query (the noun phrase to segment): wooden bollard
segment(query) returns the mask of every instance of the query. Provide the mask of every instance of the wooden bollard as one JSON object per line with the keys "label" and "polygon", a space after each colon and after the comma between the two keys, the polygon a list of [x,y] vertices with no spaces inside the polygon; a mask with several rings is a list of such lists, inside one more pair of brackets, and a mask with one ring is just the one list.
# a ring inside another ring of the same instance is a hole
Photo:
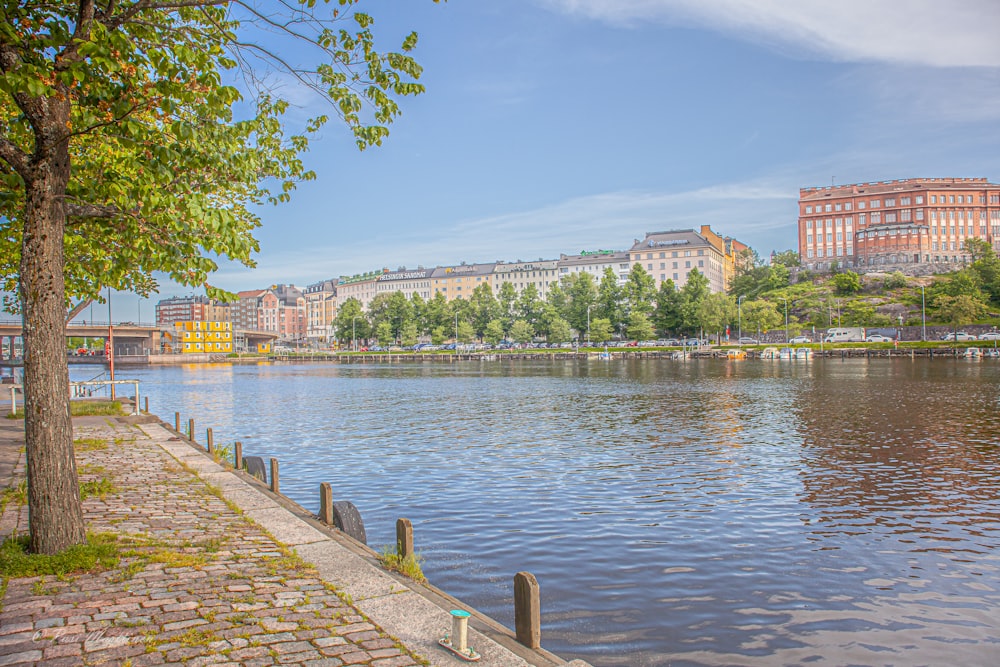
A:
{"label": "wooden bollard", "polygon": [[144,411],[147,415],[149,412],[149,397],[147,396],[145,397],[144,398]]}
{"label": "wooden bollard", "polygon": [[399,518],[396,523],[396,531],[397,553],[400,558],[404,559],[414,554],[413,533],[412,523],[409,519],[403,518]]}
{"label": "wooden bollard", "polygon": [[271,480],[270,487],[272,492],[276,494],[280,493],[278,463],[278,459],[272,457],[270,460],[270,470]]}
{"label": "wooden bollard", "polygon": [[540,602],[539,585],[533,574],[526,572],[520,572],[515,575],[514,580],[515,632],[517,641],[528,648],[535,649],[540,648]]}
{"label": "wooden bollard", "polygon": [[320,502],[319,517],[321,522],[327,525],[334,525],[333,514],[332,488],[329,483],[320,483]]}
{"label": "wooden bollard", "polygon": [[191,443],[195,443],[194,432],[194,419],[190,417],[188,424],[188,438]]}
{"label": "wooden bollard", "polygon": [[243,466],[243,461],[242,444],[239,440],[234,443],[234,468],[237,470],[241,470]]}
{"label": "wooden bollard", "polygon": [[206,428],[206,446],[208,454],[212,454],[214,450],[214,445],[213,428]]}
{"label": "wooden bollard", "polygon": [[175,412],[175,431],[179,434],[181,434],[181,427],[180,425],[181,421],[180,414],[179,412]]}

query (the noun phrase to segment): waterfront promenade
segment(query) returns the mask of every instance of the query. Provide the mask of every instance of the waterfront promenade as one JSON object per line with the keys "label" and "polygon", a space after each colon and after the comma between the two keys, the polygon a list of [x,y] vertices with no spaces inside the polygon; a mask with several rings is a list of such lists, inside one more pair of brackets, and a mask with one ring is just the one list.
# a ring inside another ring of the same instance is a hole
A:
{"label": "waterfront promenade", "polygon": [[[436,644],[451,625],[449,611],[457,602],[441,592],[379,569],[370,550],[312,519],[302,509],[240,473],[225,468],[153,417],[77,417],[73,420],[81,482],[97,490],[83,502],[89,532],[116,534],[129,549],[118,566],[105,572],[8,580],[0,614],[0,665],[209,665],[287,665],[401,667],[424,664],[448,666],[466,664]],[[509,666],[567,664],[553,654],[522,648],[495,623],[474,613],[469,642],[483,657],[481,664]],[[0,419],[0,483],[13,491],[24,477],[23,421]],[[27,508],[10,492],[0,524],[2,536],[27,533]]]}

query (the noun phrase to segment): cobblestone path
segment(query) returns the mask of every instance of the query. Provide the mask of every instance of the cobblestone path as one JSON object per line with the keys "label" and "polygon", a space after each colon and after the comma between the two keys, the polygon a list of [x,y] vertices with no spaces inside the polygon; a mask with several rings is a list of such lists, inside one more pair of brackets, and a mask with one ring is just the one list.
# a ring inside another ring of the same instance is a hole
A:
{"label": "cobblestone path", "polygon": [[[168,665],[277,665],[401,667],[425,663],[368,620],[317,576],[316,571],[243,516],[147,437],[139,428],[106,418],[73,418],[81,483],[88,495],[83,505],[90,532],[116,534],[128,554],[114,570],[59,578],[49,577],[10,579],[4,589],[0,614],[0,665]],[[27,511],[10,491],[0,523],[1,535],[26,534]],[[22,457],[15,469],[14,485],[24,474]]]}

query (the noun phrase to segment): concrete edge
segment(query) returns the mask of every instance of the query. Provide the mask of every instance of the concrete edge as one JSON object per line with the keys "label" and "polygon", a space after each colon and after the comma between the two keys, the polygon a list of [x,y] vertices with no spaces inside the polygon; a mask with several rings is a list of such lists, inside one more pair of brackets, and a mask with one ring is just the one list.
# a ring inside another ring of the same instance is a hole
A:
{"label": "concrete edge", "polygon": [[462,608],[471,613],[469,642],[483,657],[483,664],[516,667],[590,667],[578,659],[570,663],[544,649],[531,649],[519,644],[510,629],[431,584],[416,582],[379,567],[375,551],[333,527],[323,524],[311,513],[287,497],[275,494],[257,478],[217,463],[198,445],[158,418],[140,420],[129,420],[167,453],[205,482],[218,489],[226,500],[317,569],[321,577],[350,599],[356,608],[406,646],[434,664],[446,667],[468,664],[442,649],[437,642],[451,627],[450,609]]}

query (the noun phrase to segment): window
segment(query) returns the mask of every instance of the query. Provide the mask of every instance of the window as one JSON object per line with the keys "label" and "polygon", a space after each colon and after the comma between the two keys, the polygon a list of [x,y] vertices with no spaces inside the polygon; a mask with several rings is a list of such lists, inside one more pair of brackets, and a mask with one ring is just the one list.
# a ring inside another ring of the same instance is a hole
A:
{"label": "window", "polygon": [[676,281],[678,280],[678,273],[674,272],[673,275],[673,280]]}
{"label": "window", "polygon": [[915,214],[915,219],[919,221],[923,221],[924,219],[924,210],[922,209],[916,209]]}
{"label": "window", "polygon": [[924,196],[922,195],[917,195],[915,198],[915,204],[920,205],[924,203]]}
{"label": "window", "polygon": [[858,202],[858,209],[861,210],[865,209],[867,204],[866,201],[862,200]]}
{"label": "window", "polygon": [[887,198],[885,201],[885,206],[888,207],[893,207],[896,205],[896,201],[894,197],[892,198]]}
{"label": "window", "polygon": [[690,268],[691,266],[691,261],[689,260],[685,262],[685,268]]}
{"label": "window", "polygon": [[844,207],[844,211],[848,211],[852,210],[852,202],[845,202]]}
{"label": "window", "polygon": [[840,203],[836,203],[834,207],[834,210],[839,212],[840,211],[842,210],[842,204]]}
{"label": "window", "polygon": [[897,222],[897,214],[894,212],[886,212],[885,218],[885,222],[889,223],[893,223]]}
{"label": "window", "polygon": [[873,212],[871,215],[871,223],[873,224],[877,224],[881,222],[881,213],[877,212]]}
{"label": "window", "polygon": [[704,260],[698,260],[698,266],[700,267],[704,267]]}
{"label": "window", "polygon": [[909,196],[905,196],[900,198],[900,205],[902,206],[906,206],[910,205],[911,201],[910,197]]}
{"label": "window", "polygon": [[955,195],[949,195],[949,203],[955,204]]}
{"label": "window", "polygon": [[832,232],[827,232],[826,238],[827,242],[832,242],[833,238],[832,239],[833,235]]}
{"label": "window", "polygon": [[859,225],[863,225],[862,226],[866,224],[867,214],[862,213],[858,215],[858,219]]}
{"label": "window", "polygon": [[877,199],[873,199],[870,203],[871,204],[871,208],[879,208],[881,205],[881,200]]}
{"label": "window", "polygon": [[838,241],[842,241],[843,239],[842,233],[841,231],[837,231],[836,234],[836,240]]}
{"label": "window", "polygon": [[650,262],[647,266],[648,271],[651,272],[653,271],[653,264],[651,263]]}
{"label": "window", "polygon": [[811,244],[813,240],[813,238],[812,234],[807,234],[807,244]]}
{"label": "window", "polygon": [[813,209],[812,205],[807,205],[805,208],[805,213],[807,214],[811,214],[813,213]]}
{"label": "window", "polygon": [[662,270],[666,268],[666,264],[665,262],[661,262],[659,268]]}
{"label": "window", "polygon": [[678,267],[678,262],[674,261],[676,262],[672,262],[672,267],[673,269],[677,269]]}
{"label": "window", "polygon": [[806,221],[806,229],[811,229],[813,225],[811,220],[807,220],[809,221]]}
{"label": "window", "polygon": [[831,212],[832,208],[832,206],[830,203],[826,203],[828,204],[825,204],[824,209],[825,212]]}
{"label": "window", "polygon": [[937,196],[935,195],[930,195],[930,203],[935,204],[933,203],[937,203]]}
{"label": "window", "polygon": [[699,256],[703,256],[704,255],[704,251],[703,249],[699,249],[697,252],[698,257]]}

